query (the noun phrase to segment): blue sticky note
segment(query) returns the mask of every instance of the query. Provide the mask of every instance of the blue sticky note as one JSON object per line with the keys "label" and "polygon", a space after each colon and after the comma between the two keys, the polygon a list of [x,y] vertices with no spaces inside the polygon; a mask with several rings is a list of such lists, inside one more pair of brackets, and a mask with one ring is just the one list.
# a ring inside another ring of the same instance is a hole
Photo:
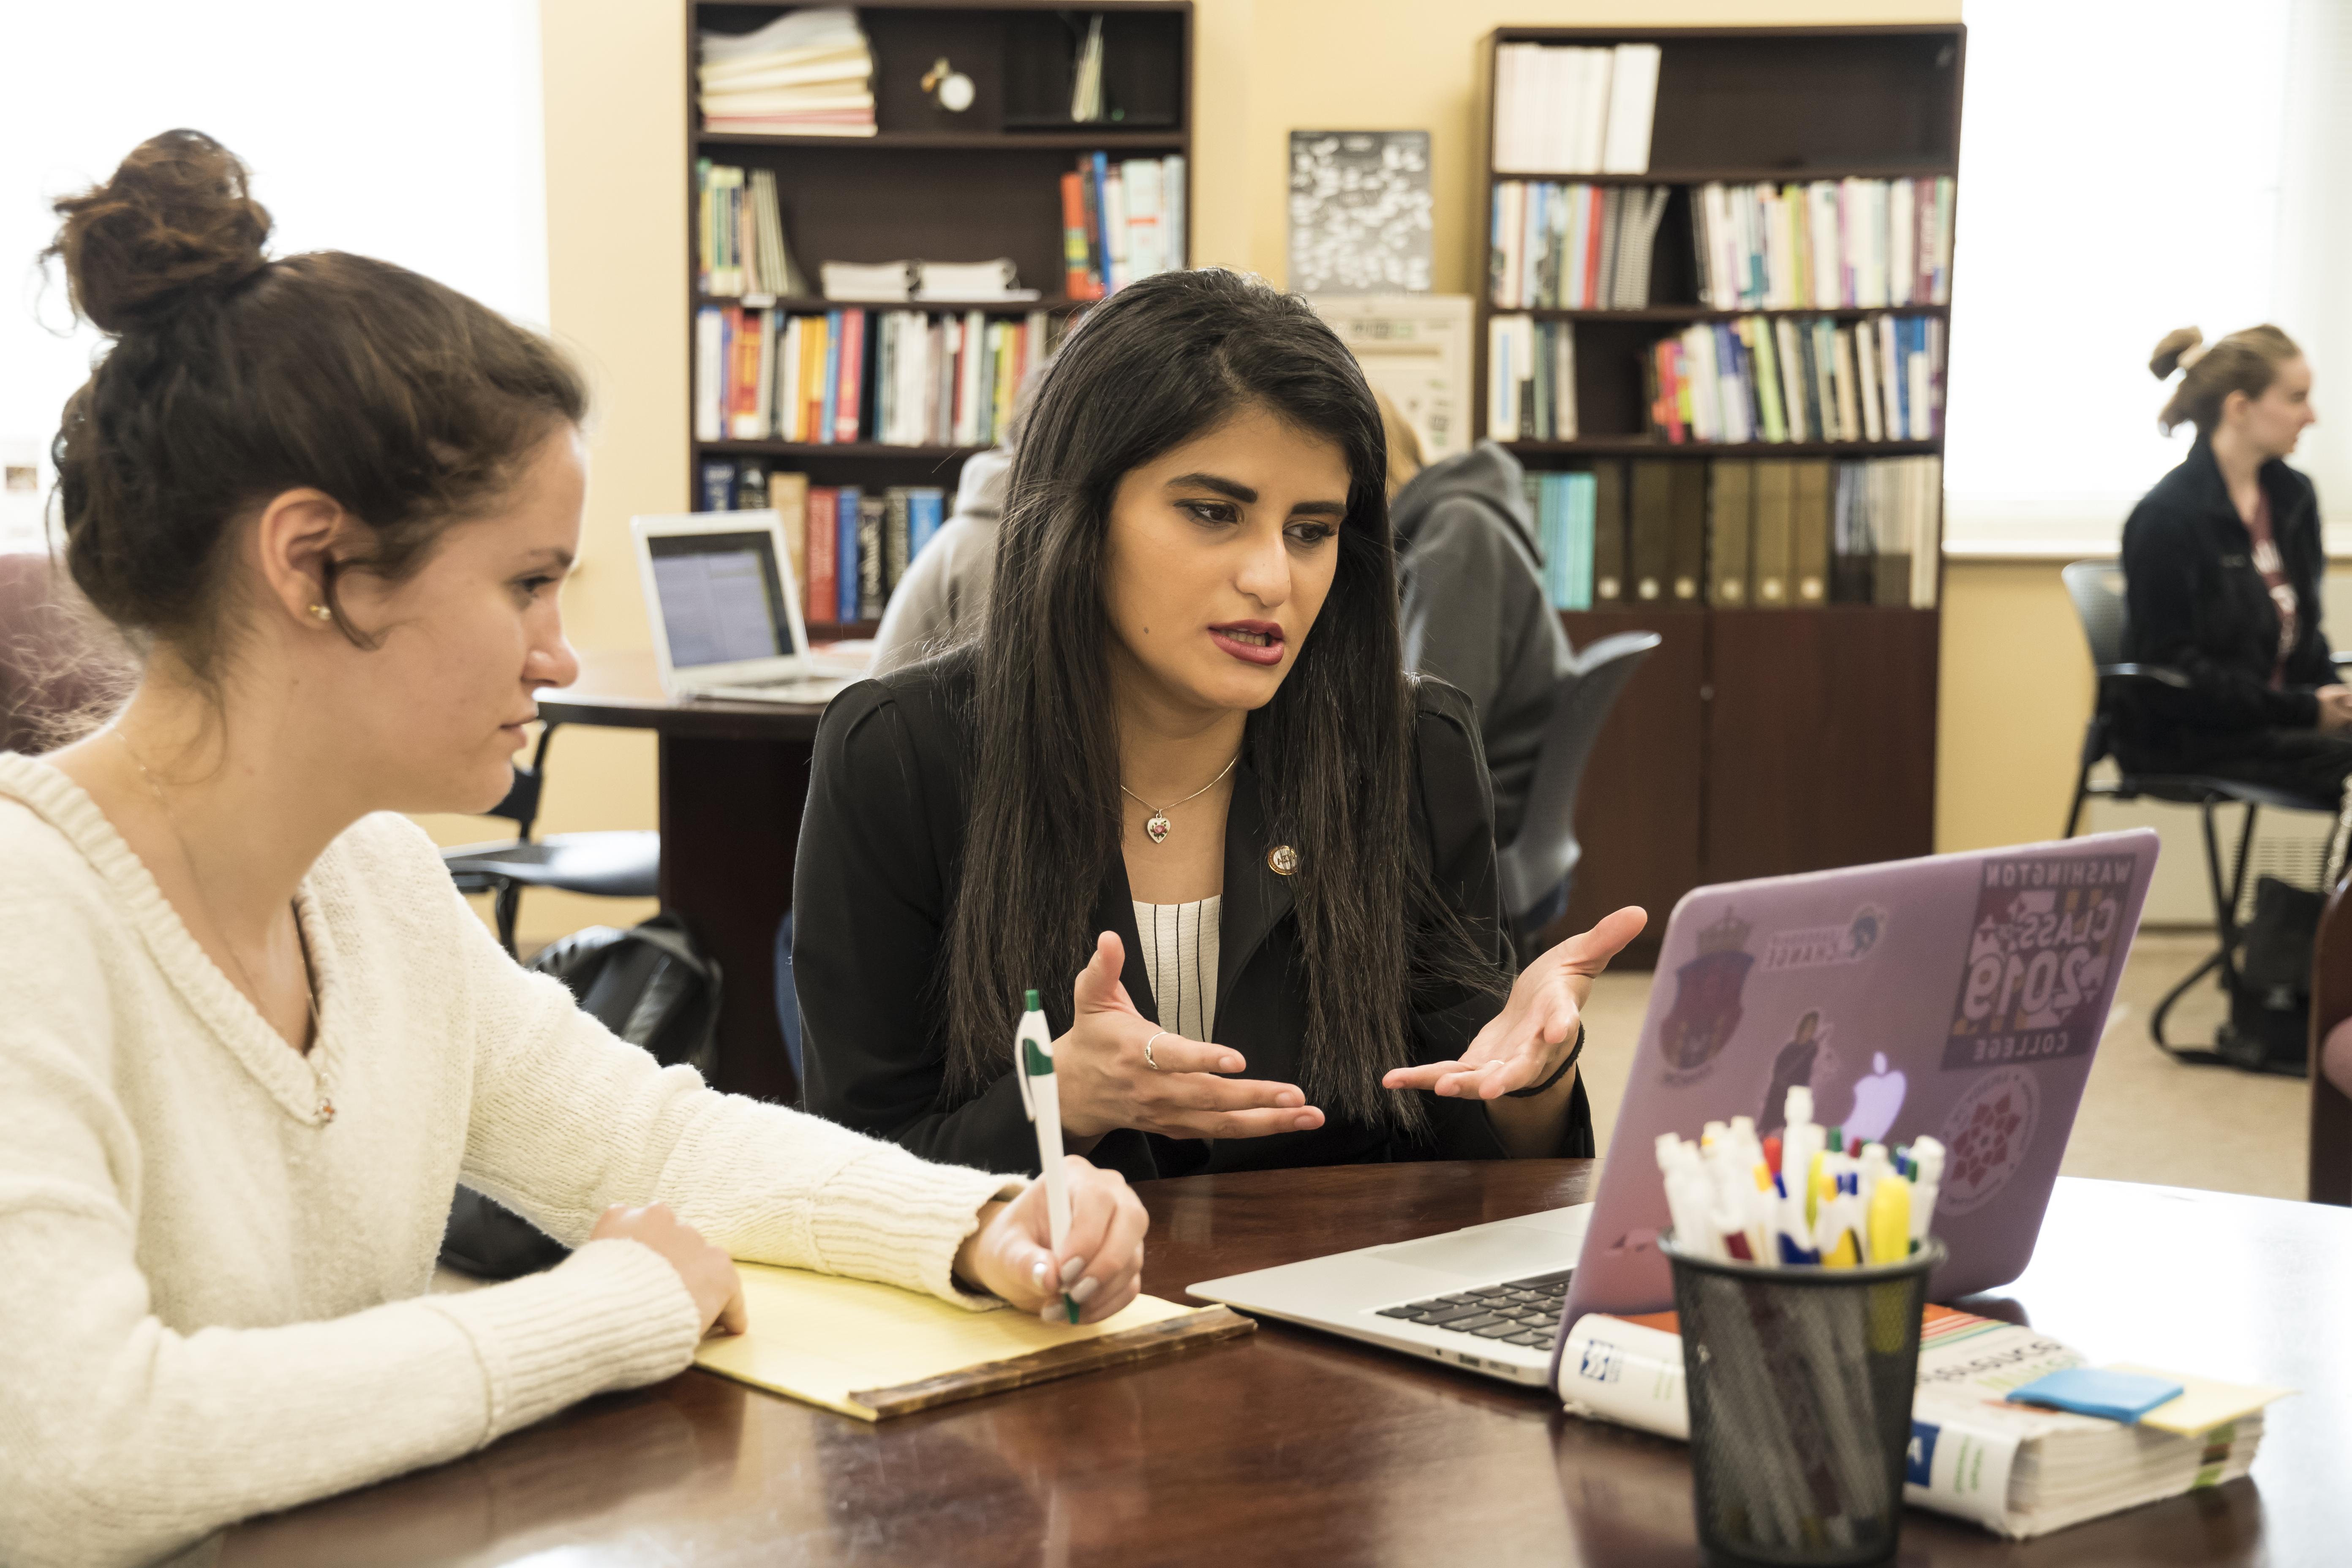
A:
{"label": "blue sticky note", "polygon": [[2128,1424],[2181,1394],[2184,1385],[2177,1380],[2145,1374],[2078,1367],[2056,1371],[2008,1393],[2008,1402],[2054,1408]]}

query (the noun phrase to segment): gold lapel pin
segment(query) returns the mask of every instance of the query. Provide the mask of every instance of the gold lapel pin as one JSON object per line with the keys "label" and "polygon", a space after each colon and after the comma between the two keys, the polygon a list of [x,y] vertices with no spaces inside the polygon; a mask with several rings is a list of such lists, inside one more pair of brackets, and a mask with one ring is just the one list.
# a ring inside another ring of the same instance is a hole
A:
{"label": "gold lapel pin", "polygon": [[1295,848],[1287,845],[1276,845],[1268,849],[1266,856],[1266,865],[1277,875],[1288,877],[1296,872],[1299,864],[1299,856]]}

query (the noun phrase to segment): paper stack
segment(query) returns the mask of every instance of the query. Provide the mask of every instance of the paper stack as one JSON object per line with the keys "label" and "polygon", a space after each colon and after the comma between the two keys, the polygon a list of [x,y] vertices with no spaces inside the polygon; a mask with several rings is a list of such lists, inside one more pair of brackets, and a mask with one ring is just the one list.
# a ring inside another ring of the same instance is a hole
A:
{"label": "paper stack", "polygon": [[1661,58],[1659,45],[1627,43],[1608,49],[1507,43],[1497,49],[1492,136],[1495,169],[1499,173],[1642,173],[1647,171]]}
{"label": "paper stack", "polygon": [[868,137],[876,132],[872,52],[849,7],[790,10],[765,26],[745,35],[701,34],[698,77],[705,130],[763,134]]}

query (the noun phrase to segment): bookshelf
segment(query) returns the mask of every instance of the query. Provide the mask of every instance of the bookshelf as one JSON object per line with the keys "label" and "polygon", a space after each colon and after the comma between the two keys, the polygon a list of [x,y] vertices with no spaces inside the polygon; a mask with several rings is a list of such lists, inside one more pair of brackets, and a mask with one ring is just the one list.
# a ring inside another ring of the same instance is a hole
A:
{"label": "bookshelf", "polygon": [[[1629,458],[1706,465],[1717,458],[1838,460],[1942,457],[1942,425],[1927,439],[1675,443],[1651,430],[1648,356],[1658,342],[1699,323],[1826,318],[1840,324],[1897,314],[1948,324],[1949,305],[1713,310],[1701,289],[1694,203],[1700,186],[1957,177],[1966,28],[1937,26],[1643,28],[1499,27],[1486,38],[1477,76],[1481,216],[1475,232],[1477,432],[1489,428],[1488,323],[1496,314],[1525,315],[1571,333],[1577,438],[1507,442],[1530,472],[1570,471]],[[1648,909],[1652,926],[1628,956],[1652,963],[1668,910],[1696,886],[1926,854],[1932,850],[1942,526],[1938,503],[1926,530],[1937,547],[1931,603],[1917,606],[1832,603],[1786,608],[1730,607],[1707,602],[1616,602],[1560,615],[1578,647],[1622,631],[1656,631],[1664,641],[1624,694],[1599,742],[1580,798],[1584,854],[1559,935],[1628,902]],[[1487,278],[1498,181],[1667,187],[1642,309],[1496,309]],[[1604,48],[1629,43],[1660,47],[1649,164],[1643,174],[1498,172],[1494,140],[1499,47],[1516,43]]]}
{"label": "bookshelf", "polygon": [[[1060,291],[1065,279],[1059,178],[1077,153],[1100,150],[1116,157],[1184,156],[1185,189],[1166,193],[1191,226],[1192,7],[1189,0],[1107,0],[1077,9],[1040,0],[860,0],[856,14],[873,52],[876,134],[803,136],[705,131],[698,103],[695,40],[704,33],[746,34],[800,6],[688,1],[688,199],[683,226],[689,279],[695,278],[698,217],[694,166],[698,159],[773,173],[790,250],[813,284],[824,261],[1013,259],[1023,285],[1042,290],[1037,300],[917,300],[899,305],[785,297],[772,306],[789,314],[837,309],[903,310],[1015,320],[1041,311],[1062,317],[1084,307]],[[818,486],[939,486],[952,499],[961,464],[979,447],[732,440],[690,441],[688,510],[700,510],[703,458],[759,457]],[[1103,102],[1118,119],[1079,125],[1067,118],[1076,28],[1098,13],[1104,19]],[[960,113],[940,109],[921,88],[921,78],[941,56],[974,82],[973,103]],[[808,616],[811,637],[871,637],[877,623]],[[685,307],[691,388],[697,310],[719,302],[689,286]]]}

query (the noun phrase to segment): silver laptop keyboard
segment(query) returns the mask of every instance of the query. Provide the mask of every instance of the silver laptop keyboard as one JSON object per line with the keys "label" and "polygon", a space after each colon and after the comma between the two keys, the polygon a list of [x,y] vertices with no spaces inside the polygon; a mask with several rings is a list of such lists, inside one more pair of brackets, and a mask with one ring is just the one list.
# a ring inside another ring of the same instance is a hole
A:
{"label": "silver laptop keyboard", "polygon": [[1423,1300],[1381,1310],[1377,1315],[1526,1347],[1549,1347],[1557,1331],[1572,1268]]}

